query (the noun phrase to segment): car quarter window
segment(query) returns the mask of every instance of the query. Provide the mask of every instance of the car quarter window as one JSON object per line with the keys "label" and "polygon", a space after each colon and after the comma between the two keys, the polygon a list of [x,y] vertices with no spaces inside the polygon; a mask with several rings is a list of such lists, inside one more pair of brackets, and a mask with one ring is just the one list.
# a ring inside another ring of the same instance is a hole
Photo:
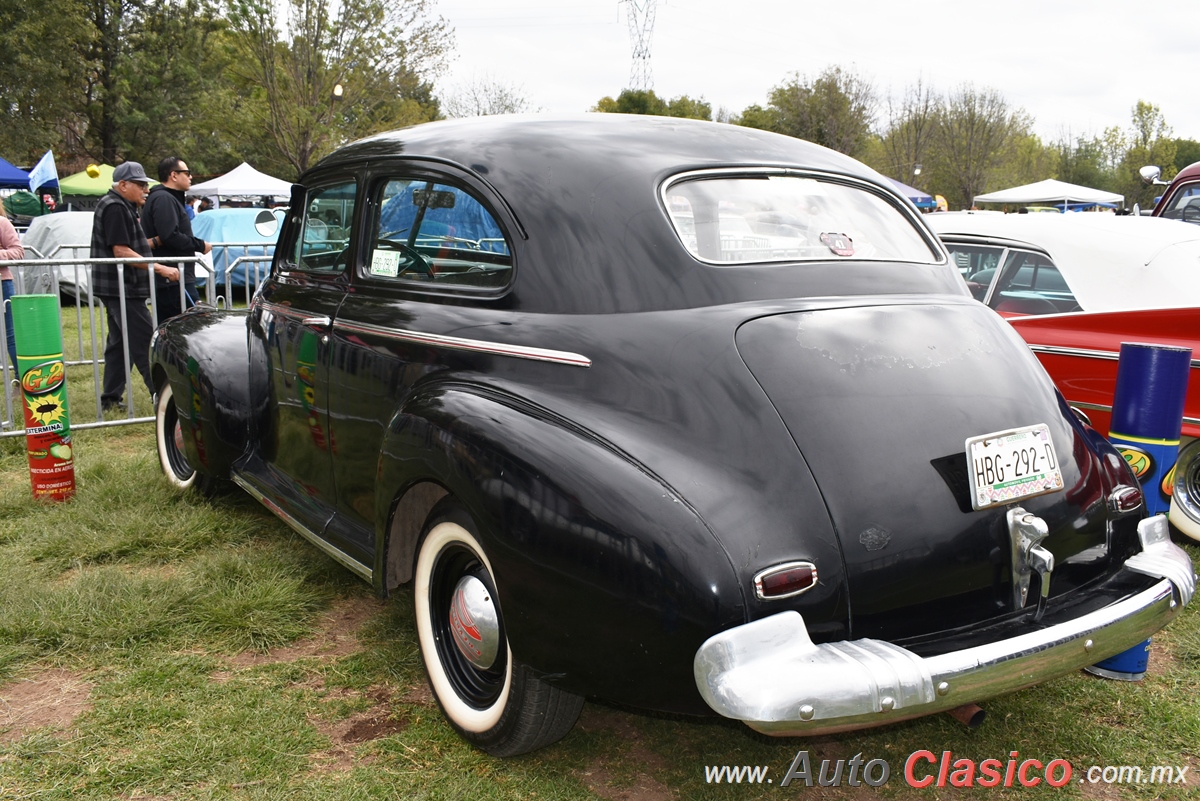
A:
{"label": "car quarter window", "polygon": [[496,219],[478,198],[460,187],[424,178],[395,177],[385,181],[378,190],[377,211],[365,249],[362,269],[369,277],[390,282],[413,282],[447,288],[496,289],[506,286],[511,279],[513,264],[510,245]]}
{"label": "car quarter window", "polygon": [[688,175],[664,185],[663,202],[680,241],[692,255],[705,262],[728,265],[783,261],[859,259],[936,263],[943,260],[908,214],[876,192],[858,184],[790,174],[713,174]]}
{"label": "car quarter window", "polygon": [[307,196],[307,204],[300,234],[297,238],[294,266],[298,270],[335,275],[344,273],[349,262],[349,244],[356,197],[356,184],[352,181],[309,189]]}

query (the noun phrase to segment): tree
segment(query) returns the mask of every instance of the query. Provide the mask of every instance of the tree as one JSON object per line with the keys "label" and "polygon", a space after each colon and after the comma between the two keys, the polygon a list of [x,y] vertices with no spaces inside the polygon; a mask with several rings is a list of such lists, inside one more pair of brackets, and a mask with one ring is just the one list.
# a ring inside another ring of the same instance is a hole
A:
{"label": "tree", "polygon": [[772,89],[767,109],[756,106],[748,107],[741,116],[739,124],[762,128],[817,143],[852,156],[860,156],[867,146],[878,103],[876,91],[870,82],[861,76],[834,65],[810,81],[795,73],[790,80]]}
{"label": "tree", "polygon": [[1174,164],[1177,172],[1195,163],[1200,162],[1200,142],[1195,140],[1175,138],[1176,152],[1176,156]]}
{"label": "tree", "polygon": [[158,160],[167,155],[181,155],[195,171],[202,173],[221,156],[212,137],[199,134],[197,126],[206,122],[209,106],[220,103],[219,96],[229,91],[226,78],[231,56],[225,47],[227,26],[210,0],[172,0],[146,6],[130,39],[130,51],[117,66],[121,96],[112,145],[128,157],[138,158],[151,173]]}
{"label": "tree", "polygon": [[1175,139],[1158,106],[1139,100],[1132,111],[1128,146],[1118,168],[1118,186],[1116,190],[1124,195],[1127,204],[1137,203],[1144,207],[1153,205],[1154,197],[1160,193],[1158,187],[1146,185],[1140,178],[1139,171],[1142,166],[1157,165],[1161,167],[1163,180],[1170,180],[1177,171],[1175,167],[1176,149]]}
{"label": "tree", "polygon": [[444,70],[453,35],[444,19],[428,17],[432,0],[287,0],[287,24],[282,40],[275,24],[275,10],[271,0],[230,0],[230,22],[239,39],[241,54],[234,74],[254,91],[261,104],[257,112],[281,169],[285,164],[296,176],[343,140],[440,117],[430,80]]}
{"label": "tree", "polygon": [[1057,166],[1054,173],[1058,179],[1070,183],[1104,190],[1115,191],[1115,175],[1107,166],[1103,143],[1098,137],[1088,139],[1082,136],[1071,141],[1069,133],[1051,146],[1057,155]]}
{"label": "tree", "polygon": [[32,163],[49,148],[60,148],[78,110],[78,87],[84,83],[86,66],[84,54],[93,33],[81,0],[63,0],[44,4],[9,2],[0,4],[0,60],[0,151],[19,163]]}
{"label": "tree", "polygon": [[600,99],[591,110],[596,112],[653,115],[709,120],[713,119],[711,105],[702,98],[693,99],[686,95],[681,95],[668,101],[661,98],[651,90],[640,90],[624,89],[615,100],[610,95]]}
{"label": "tree", "polygon": [[530,112],[536,110],[525,96],[523,87],[506,84],[488,74],[474,76],[467,83],[460,86],[442,99],[441,105],[448,117],[456,118]]}
{"label": "tree", "polygon": [[881,138],[883,164],[877,166],[883,173],[895,176],[914,186],[921,182],[915,172],[916,167],[930,162],[930,149],[934,140],[939,100],[932,90],[919,79],[915,84],[906,88],[899,102],[887,101],[887,131]]}
{"label": "tree", "polygon": [[939,183],[952,206],[969,207],[975,196],[984,193],[1001,166],[1014,155],[1017,142],[1028,133],[1033,121],[1024,111],[1011,109],[999,93],[993,89],[976,90],[971,84],[964,84],[942,102],[937,114],[937,124],[935,169]]}

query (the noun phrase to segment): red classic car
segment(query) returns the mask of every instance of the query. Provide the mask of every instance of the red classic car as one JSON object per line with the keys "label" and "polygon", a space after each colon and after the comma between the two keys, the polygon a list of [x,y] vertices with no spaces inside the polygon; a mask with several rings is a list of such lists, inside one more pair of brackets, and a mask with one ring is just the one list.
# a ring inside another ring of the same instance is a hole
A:
{"label": "red classic car", "polygon": [[[1169,220],[1094,213],[1055,215],[1012,215],[984,212],[935,214],[928,217],[976,297],[1007,318],[1034,351],[1070,405],[1084,412],[1098,431],[1108,435],[1121,342],[1137,342],[1189,347],[1194,355],[1182,426],[1183,444],[1200,437],[1200,228]],[[1175,472],[1186,484],[1191,497],[1200,502],[1200,458],[1190,471],[1184,463],[1187,453]],[[1181,519],[1173,513],[1171,522],[1190,535],[1200,539],[1200,519]]]}

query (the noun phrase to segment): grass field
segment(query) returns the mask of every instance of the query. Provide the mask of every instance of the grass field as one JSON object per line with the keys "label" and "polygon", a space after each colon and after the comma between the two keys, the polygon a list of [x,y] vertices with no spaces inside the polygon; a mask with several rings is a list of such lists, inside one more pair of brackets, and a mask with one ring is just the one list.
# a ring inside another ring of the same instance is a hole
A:
{"label": "grass field", "polygon": [[[953,798],[988,790],[910,789],[904,781],[904,760],[915,750],[952,751],[955,759],[1066,759],[1075,769],[1067,787],[1002,790],[1009,797],[1055,794],[1065,798],[1184,798],[1200,796],[1200,615],[1195,604],[1154,640],[1150,673],[1140,684],[1110,682],[1079,674],[985,704],[989,720],[972,733],[945,714],[875,731],[809,740],[764,738],[733,722],[647,715],[589,702],[577,727],[561,743],[525,757],[500,762],[468,747],[445,724],[424,683],[406,588],[386,601],[238,492],[211,501],[173,494],[158,473],[150,425],[76,432],[77,497],[53,506],[32,500],[22,439],[0,439],[0,799],[619,799],[626,801],[745,798]],[[800,749],[808,750],[815,775],[822,759],[886,759],[891,777],[881,788],[778,786]],[[1090,767],[1122,766],[1187,766],[1186,784],[1109,785],[1080,782]],[[706,766],[766,766],[771,783],[730,785],[706,782]]]}

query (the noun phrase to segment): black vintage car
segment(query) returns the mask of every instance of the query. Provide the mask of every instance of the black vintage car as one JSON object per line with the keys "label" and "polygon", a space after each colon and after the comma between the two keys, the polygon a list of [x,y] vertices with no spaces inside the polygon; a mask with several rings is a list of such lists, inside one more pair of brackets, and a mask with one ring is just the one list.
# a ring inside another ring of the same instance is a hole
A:
{"label": "black vintage car", "polygon": [[158,329],[153,345],[159,451],[166,476],[181,488],[234,482],[384,596],[411,581],[421,649],[432,689],[451,726],[493,755],[519,754],[556,741],[572,727],[586,695],[671,713],[722,714],[772,734],[820,733],[872,726],[966,705],[1094,663],[1137,644],[1177,615],[1195,590],[1192,565],[1159,518],[1146,519],[1140,488],[1120,457],[1066,404],[1012,327],[973,299],[917,211],[879,175],[848,157],[794,139],[728,125],[614,114],[570,118],[512,117],[433,123],[355,142],[323,160],[296,185],[270,276],[246,311],[194,310]]}

